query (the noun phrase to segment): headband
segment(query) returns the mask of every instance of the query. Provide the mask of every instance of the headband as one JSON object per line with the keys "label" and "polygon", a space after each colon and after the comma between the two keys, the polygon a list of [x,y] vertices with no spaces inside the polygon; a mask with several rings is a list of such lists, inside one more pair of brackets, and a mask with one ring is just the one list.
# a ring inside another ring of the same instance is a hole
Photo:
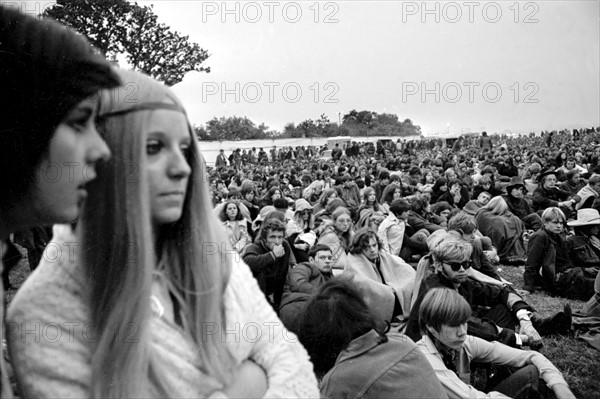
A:
{"label": "headband", "polygon": [[143,102],[135,105],[131,107],[102,114],[97,117],[100,119],[123,115],[131,112],[135,112],[149,110],[155,110],[162,109],[176,111],[186,115],[185,110],[177,104],[173,104],[161,102]]}

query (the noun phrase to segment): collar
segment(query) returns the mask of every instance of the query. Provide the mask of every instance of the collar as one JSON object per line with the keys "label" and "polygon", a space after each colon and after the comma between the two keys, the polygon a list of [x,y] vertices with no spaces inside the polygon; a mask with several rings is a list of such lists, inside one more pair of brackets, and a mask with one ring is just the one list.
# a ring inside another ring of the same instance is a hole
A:
{"label": "collar", "polygon": [[382,340],[382,335],[373,329],[368,332],[350,342],[350,343],[338,356],[336,363],[339,363],[359,356],[377,346],[387,341]]}
{"label": "collar", "polygon": [[8,273],[11,269],[17,265],[23,256],[22,255],[14,243],[8,239],[0,241],[0,255],[1,259],[0,266],[0,274]]}

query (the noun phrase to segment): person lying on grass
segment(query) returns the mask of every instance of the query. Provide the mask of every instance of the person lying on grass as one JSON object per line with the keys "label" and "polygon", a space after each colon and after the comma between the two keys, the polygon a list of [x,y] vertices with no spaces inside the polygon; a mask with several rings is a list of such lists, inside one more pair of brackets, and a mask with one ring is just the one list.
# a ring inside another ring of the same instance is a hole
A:
{"label": "person lying on grass", "polygon": [[[471,307],[459,293],[449,288],[434,288],[427,293],[419,310],[419,326],[422,338],[417,344],[429,361],[442,385],[450,398],[545,398],[554,396],[559,399],[575,398],[559,370],[544,356],[538,352],[515,349],[498,342],[489,342],[467,334],[467,323],[471,315]],[[488,393],[479,391],[470,384],[470,362],[507,366],[515,370],[508,377],[501,381],[490,381],[494,388]]]}

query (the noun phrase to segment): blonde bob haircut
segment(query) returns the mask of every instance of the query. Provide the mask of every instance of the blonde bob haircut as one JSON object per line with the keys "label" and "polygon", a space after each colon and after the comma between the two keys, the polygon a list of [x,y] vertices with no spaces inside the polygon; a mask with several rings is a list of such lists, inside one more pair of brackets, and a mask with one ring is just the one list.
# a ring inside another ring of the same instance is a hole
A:
{"label": "blonde bob haircut", "polygon": [[483,207],[491,213],[495,215],[504,215],[509,213],[508,206],[503,197],[499,196],[495,196]]}
{"label": "blonde bob haircut", "polygon": [[[91,397],[121,397],[182,396],[178,386],[165,376],[177,370],[165,370],[153,353],[149,328],[151,288],[154,270],[160,270],[173,297],[174,305],[181,317],[180,324],[184,335],[190,339],[196,350],[197,362],[207,376],[207,381],[197,381],[201,385],[216,380],[224,386],[231,377],[233,362],[218,334],[208,335],[202,330],[206,322],[221,326],[224,321],[223,295],[228,282],[231,268],[218,244],[228,242],[221,230],[203,226],[220,226],[209,200],[206,167],[190,126],[192,141],[188,160],[191,170],[182,215],[179,221],[153,232],[152,228],[146,167],[146,134],[149,129],[148,118],[153,110],[170,107],[175,112],[184,112],[180,102],[167,87],[140,73],[120,70],[119,74],[125,86],[101,93],[98,128],[112,153],[111,161],[97,165],[98,178],[88,185],[88,197],[77,229],[82,243],[83,263],[89,288],[91,318],[98,337],[92,355]],[[134,326],[131,340],[122,339],[125,326]]]}
{"label": "blonde bob haircut", "polygon": [[546,209],[542,213],[541,217],[542,223],[545,223],[556,220],[561,222],[564,223],[566,222],[566,217],[562,210],[561,210],[557,207],[550,207]]}
{"label": "blonde bob haircut", "polygon": [[444,261],[461,262],[470,259],[473,248],[471,244],[454,234],[441,230],[439,230],[430,235],[430,236],[427,240],[427,244],[434,261]]}
{"label": "blonde bob haircut", "polygon": [[443,325],[456,326],[466,323],[471,316],[472,311],[467,301],[455,290],[445,287],[436,287],[427,292],[419,308],[419,328],[422,335],[428,335],[427,327],[432,327],[435,331],[440,332]]}

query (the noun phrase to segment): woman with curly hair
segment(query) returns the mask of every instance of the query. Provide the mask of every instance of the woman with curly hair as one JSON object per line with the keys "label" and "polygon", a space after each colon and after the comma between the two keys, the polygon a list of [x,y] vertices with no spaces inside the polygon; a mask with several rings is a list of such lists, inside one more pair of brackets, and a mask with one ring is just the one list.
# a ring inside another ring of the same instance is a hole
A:
{"label": "woman with curly hair", "polygon": [[316,180],[311,183],[303,190],[302,197],[306,200],[312,205],[314,205],[318,202],[323,191],[324,186],[324,182],[320,180]]}

